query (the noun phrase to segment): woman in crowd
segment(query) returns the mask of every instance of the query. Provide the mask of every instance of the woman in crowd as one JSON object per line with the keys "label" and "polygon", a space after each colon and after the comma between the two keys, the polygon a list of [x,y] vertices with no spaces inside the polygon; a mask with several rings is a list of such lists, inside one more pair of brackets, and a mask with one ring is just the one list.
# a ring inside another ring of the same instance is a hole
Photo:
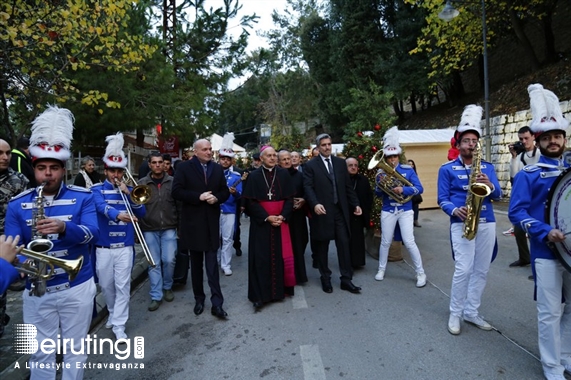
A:
{"label": "woman in crowd", "polygon": [[85,156],[81,161],[81,168],[74,180],[74,185],[87,188],[91,188],[91,186],[100,182],[100,176],[95,170],[95,163],[94,159],[89,156]]}

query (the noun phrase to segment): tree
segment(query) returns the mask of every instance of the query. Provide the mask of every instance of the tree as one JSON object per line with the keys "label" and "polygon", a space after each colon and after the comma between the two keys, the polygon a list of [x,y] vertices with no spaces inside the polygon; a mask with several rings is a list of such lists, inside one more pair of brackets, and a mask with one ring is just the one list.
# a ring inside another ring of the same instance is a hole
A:
{"label": "tree", "polygon": [[15,0],[0,4],[0,26],[5,32],[0,37],[2,75],[0,81],[1,120],[4,130],[10,139],[16,140],[16,126],[20,135],[24,133],[30,120],[49,102],[61,103],[78,101],[95,107],[100,114],[105,107],[119,107],[118,103],[110,100],[107,94],[91,88],[79,89],[67,73],[82,70],[91,70],[95,69],[122,72],[137,70],[139,65],[155,51],[156,46],[143,43],[141,36],[132,35],[124,31],[129,19],[128,12],[134,2],[125,0],[69,0],[65,3],[39,0]]}

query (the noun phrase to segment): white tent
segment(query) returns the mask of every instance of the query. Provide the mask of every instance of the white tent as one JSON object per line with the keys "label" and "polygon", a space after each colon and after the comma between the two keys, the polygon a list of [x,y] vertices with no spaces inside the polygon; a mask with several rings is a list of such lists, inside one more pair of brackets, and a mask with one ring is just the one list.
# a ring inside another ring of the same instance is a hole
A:
{"label": "white tent", "polygon": [[[216,152],[219,151],[223,140],[223,137],[218,134],[214,133],[207,139],[211,142],[212,148],[212,150]],[[245,152],[245,149],[237,144],[233,143],[233,151],[236,153],[241,153]]]}

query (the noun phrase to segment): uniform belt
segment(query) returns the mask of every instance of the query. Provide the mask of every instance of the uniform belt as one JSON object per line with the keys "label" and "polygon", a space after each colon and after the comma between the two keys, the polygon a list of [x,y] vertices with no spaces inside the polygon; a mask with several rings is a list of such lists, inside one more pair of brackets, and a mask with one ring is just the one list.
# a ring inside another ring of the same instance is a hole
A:
{"label": "uniform belt", "polygon": [[108,249],[121,248],[125,247],[125,243],[114,243],[109,246],[105,246],[97,245],[94,247],[99,248]]}

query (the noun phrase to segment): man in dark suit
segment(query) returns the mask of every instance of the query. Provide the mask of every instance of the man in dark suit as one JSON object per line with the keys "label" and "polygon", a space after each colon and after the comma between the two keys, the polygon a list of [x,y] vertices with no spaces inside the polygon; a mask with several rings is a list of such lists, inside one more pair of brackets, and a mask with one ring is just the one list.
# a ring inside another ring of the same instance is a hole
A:
{"label": "man in dark suit", "polygon": [[180,243],[184,249],[188,249],[190,253],[192,285],[196,303],[194,309],[195,315],[200,315],[204,309],[205,294],[203,288],[203,261],[211,292],[211,301],[212,305],[211,314],[219,318],[225,318],[228,314],[222,309],[223,298],[220,286],[217,259],[217,253],[220,243],[219,227],[220,213],[220,205],[228,199],[230,194],[222,168],[219,164],[212,162],[212,146],[208,140],[202,139],[196,141],[193,146],[195,154],[193,158],[180,164],[175,172],[172,194],[174,199],[182,202],[181,222]]}
{"label": "man in dark suit", "polygon": [[307,163],[303,170],[305,197],[310,209],[310,231],[321,276],[322,288],[325,293],[332,293],[331,279],[331,271],[328,266],[328,248],[330,240],[335,240],[341,277],[341,289],[355,293],[359,293],[361,289],[352,283],[353,270],[351,265],[350,244],[349,214],[361,215],[362,211],[357,197],[351,182],[345,161],[339,158],[331,156],[331,137],[325,133],[316,137],[316,142],[319,155]]}

